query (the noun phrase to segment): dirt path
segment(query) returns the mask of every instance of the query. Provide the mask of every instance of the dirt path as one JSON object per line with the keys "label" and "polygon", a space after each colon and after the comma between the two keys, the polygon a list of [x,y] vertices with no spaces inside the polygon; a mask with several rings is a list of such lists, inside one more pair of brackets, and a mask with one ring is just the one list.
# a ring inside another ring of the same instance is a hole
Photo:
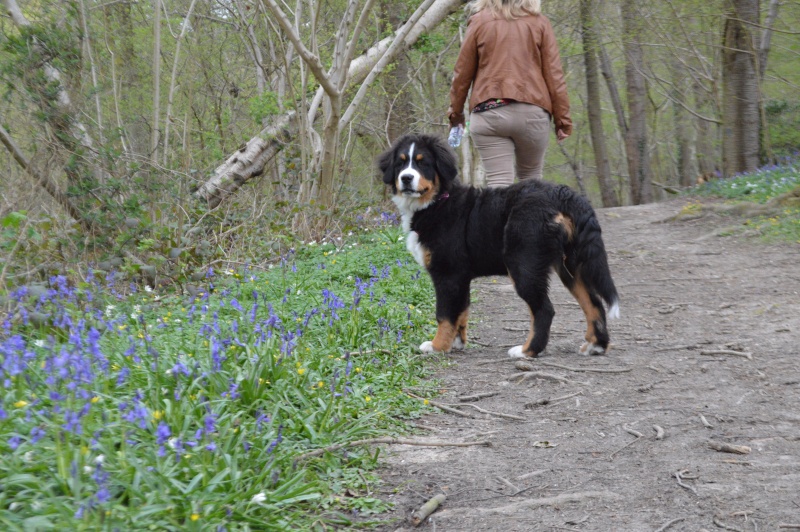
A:
{"label": "dirt path", "polygon": [[[613,349],[608,356],[587,358],[576,354],[585,329],[579,307],[554,277],[552,296],[557,312],[547,353],[531,362],[536,370],[570,380],[566,383],[545,379],[511,382],[508,378],[519,372],[506,354],[508,347],[525,341],[528,313],[505,278],[482,279],[474,283],[470,337],[475,341],[466,350],[446,355],[450,365],[439,373],[444,403],[459,403],[457,397],[491,391],[497,394],[472,403],[484,409],[524,417],[524,422],[483,414],[467,407],[472,419],[445,413],[429,415],[418,422],[419,438],[458,441],[490,439],[492,447],[430,448],[395,446],[385,449],[389,456],[384,496],[397,502],[396,523],[382,530],[414,530],[404,519],[434,494],[444,492],[448,500],[419,529],[454,531],[503,531],[574,530],[578,531],[735,530],[792,530],[780,525],[800,525],[800,245],[771,246],[734,237],[708,236],[715,227],[731,223],[703,219],[689,222],[659,223],[678,212],[683,204],[674,202],[606,210],[599,212],[613,275],[621,296],[622,319],[609,323]],[[710,441],[750,447],[749,455],[731,454],[710,449]],[[716,349],[752,353],[752,359],[728,354],[703,354]],[[573,369],[613,370],[622,372],[581,372]],[[530,404],[567,396],[571,397],[546,404]],[[663,438],[658,440],[655,425],[663,429]]]}

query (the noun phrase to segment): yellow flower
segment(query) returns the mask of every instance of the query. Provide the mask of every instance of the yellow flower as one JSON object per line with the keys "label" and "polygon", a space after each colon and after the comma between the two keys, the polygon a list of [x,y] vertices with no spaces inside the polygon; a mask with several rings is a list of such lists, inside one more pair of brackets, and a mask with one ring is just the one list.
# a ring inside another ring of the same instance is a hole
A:
{"label": "yellow flower", "polygon": [[424,400],[424,405],[429,405],[429,400],[427,399]]}
{"label": "yellow flower", "polygon": [[317,385],[319,388],[323,388],[324,387],[324,383],[323,381],[319,381]]}
{"label": "yellow flower", "polygon": [[100,397],[98,396],[93,396],[90,401],[92,404],[96,404],[99,400],[100,402]]}
{"label": "yellow flower", "polygon": [[153,412],[153,418],[154,420],[158,420],[162,419],[163,415],[163,412],[159,410],[157,410]]}
{"label": "yellow flower", "polygon": [[299,368],[297,371],[297,372],[299,375],[303,375],[305,372],[306,371],[305,368]]}
{"label": "yellow flower", "polygon": [[28,403],[28,402],[24,400],[20,400],[13,404],[17,408],[21,408],[29,404]]}
{"label": "yellow flower", "polygon": [[199,514],[195,513],[193,513],[190,517],[191,521],[194,521],[192,522],[199,520],[200,516]]}
{"label": "yellow flower", "polygon": [[359,367],[356,367],[355,369],[356,373],[359,373],[363,370]]}
{"label": "yellow flower", "polygon": [[369,396],[365,396],[365,400],[366,402],[370,402],[371,401],[371,397]]}

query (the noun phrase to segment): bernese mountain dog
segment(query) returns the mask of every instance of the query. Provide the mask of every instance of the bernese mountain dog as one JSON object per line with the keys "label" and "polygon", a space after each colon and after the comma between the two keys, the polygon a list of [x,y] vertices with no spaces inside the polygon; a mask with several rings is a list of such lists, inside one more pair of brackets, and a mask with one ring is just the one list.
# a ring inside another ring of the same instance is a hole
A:
{"label": "bernese mountain dog", "polygon": [[[471,280],[480,276],[509,275],[517,294],[529,305],[531,326],[526,343],[508,350],[511,357],[535,357],[545,351],[555,310],[548,296],[550,271],[554,270],[579,304],[586,317],[587,330],[580,354],[603,355],[610,346],[606,318],[619,317],[619,297],[610,273],[600,226],[594,211],[586,199],[568,187],[537,180],[527,180],[508,187],[487,189],[465,186],[459,182],[456,155],[442,139],[432,135],[412,134],[402,137],[377,160],[384,182],[392,188],[393,200],[401,214],[408,250],[429,273],[435,289],[438,328],[435,337],[419,346],[422,352],[448,352],[466,345]],[[601,300],[610,307],[607,315]]]}

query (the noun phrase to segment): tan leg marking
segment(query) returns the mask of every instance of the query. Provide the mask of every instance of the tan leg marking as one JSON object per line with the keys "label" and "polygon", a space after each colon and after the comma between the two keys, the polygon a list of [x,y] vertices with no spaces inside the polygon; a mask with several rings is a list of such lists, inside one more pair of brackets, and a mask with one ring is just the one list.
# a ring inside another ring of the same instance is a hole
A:
{"label": "tan leg marking", "polygon": [[468,317],[469,313],[469,309],[466,309],[458,318],[456,324],[456,333],[461,340],[464,346],[466,345],[467,339]]}
{"label": "tan leg marking", "polygon": [[[530,327],[528,335],[525,343],[523,349],[529,347],[534,337],[535,330],[534,327],[535,322],[534,315],[530,308],[528,308],[530,315]],[[527,356],[531,356],[529,352],[525,351]]]}
{"label": "tan leg marking", "polygon": [[600,320],[601,316],[599,311],[592,303],[588,291],[583,283],[580,279],[577,279],[571,291],[585,315],[587,323],[587,331],[585,337],[586,341],[593,344],[597,344],[597,340],[594,325],[595,321]]}
{"label": "tan leg marking", "polygon": [[446,352],[450,351],[453,342],[456,336],[457,329],[454,324],[447,320],[439,321],[437,332],[432,342],[432,346],[435,351]]}

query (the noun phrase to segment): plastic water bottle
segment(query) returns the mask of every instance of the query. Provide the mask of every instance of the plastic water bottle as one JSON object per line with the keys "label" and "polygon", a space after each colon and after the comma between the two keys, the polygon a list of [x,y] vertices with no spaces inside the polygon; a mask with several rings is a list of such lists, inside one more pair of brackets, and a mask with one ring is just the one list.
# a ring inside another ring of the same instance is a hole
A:
{"label": "plastic water bottle", "polygon": [[450,146],[454,148],[459,146],[461,142],[464,131],[464,127],[461,123],[456,126],[451,128],[448,138],[448,142]]}

